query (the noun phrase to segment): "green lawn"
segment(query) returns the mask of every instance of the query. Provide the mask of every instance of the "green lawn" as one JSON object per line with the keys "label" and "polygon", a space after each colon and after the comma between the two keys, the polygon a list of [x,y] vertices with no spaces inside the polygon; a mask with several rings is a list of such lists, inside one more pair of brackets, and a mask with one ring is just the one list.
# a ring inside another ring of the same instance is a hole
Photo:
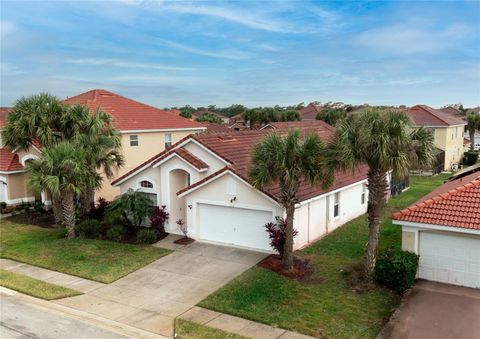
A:
{"label": "green lawn", "polygon": [[7,258],[34,265],[105,283],[110,283],[171,252],[167,250],[147,245],[134,245],[100,240],[80,239],[63,239],[64,229],[45,229],[37,226],[13,223],[7,219],[1,219],[0,224],[0,257]]}
{"label": "green lawn", "polygon": [[[368,237],[367,217],[364,215],[348,223],[331,234],[296,254],[310,259],[315,268],[312,281],[306,282],[292,281],[263,268],[254,267],[201,302],[200,306],[313,336],[331,338],[375,338],[400,301],[400,297],[384,288],[378,288],[372,291],[359,293],[352,290],[347,283],[344,274],[351,266],[362,262],[363,253]],[[445,174],[434,177],[411,177],[410,189],[390,201],[381,225],[380,248],[400,247],[401,239],[401,228],[392,224],[390,218],[392,212],[409,205],[443,183]]]}
{"label": "green lawn", "polygon": [[80,292],[67,288],[39,280],[23,275],[0,269],[0,285],[16,291],[36,297],[48,300],[52,300],[57,299],[74,296],[82,294]]}
{"label": "green lawn", "polygon": [[192,322],[180,319],[177,319],[175,323],[175,330],[177,339],[247,339],[247,337],[242,336],[226,332],[225,331],[202,325]]}

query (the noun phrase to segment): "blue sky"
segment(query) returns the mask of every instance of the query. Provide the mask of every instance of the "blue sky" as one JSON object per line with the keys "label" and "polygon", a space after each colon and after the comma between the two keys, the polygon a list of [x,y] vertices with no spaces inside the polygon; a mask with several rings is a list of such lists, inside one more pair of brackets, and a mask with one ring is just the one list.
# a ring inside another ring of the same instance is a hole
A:
{"label": "blue sky", "polygon": [[468,106],[480,106],[480,1],[458,2],[410,1],[406,2],[340,1],[257,1],[216,2],[184,1],[7,1],[1,0],[1,106],[10,106],[20,96],[46,91],[63,98],[96,88],[104,88],[159,107],[214,104],[222,106],[238,103],[248,106],[269,105],[285,105],[311,101],[406,105],[421,103],[437,106],[461,102]]}

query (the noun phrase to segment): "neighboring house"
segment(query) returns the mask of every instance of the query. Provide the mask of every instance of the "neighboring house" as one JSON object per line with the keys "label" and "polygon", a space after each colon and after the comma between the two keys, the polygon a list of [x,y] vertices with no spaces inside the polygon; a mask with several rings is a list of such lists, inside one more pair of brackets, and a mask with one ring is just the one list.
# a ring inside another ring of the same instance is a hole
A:
{"label": "neighboring house", "polygon": [[443,112],[452,116],[458,117],[460,114],[461,113],[460,110],[452,106],[449,106],[439,109]]}
{"label": "neighboring house", "polygon": [[[273,185],[263,190],[253,188],[248,177],[252,149],[270,132],[265,130],[239,132],[212,134],[197,134],[188,136],[173,146],[149,159],[112,183],[124,193],[129,189],[138,190],[147,194],[155,205],[164,205],[171,216],[165,230],[171,233],[181,234],[175,221],[182,218],[187,223],[189,236],[195,239],[267,251],[272,250],[264,224],[273,220],[277,216],[284,217],[286,213],[279,202],[280,190],[278,185]],[[367,166],[361,166],[354,174],[350,171],[336,173],[334,185],[326,191],[302,182],[298,195],[299,201],[296,208],[294,226],[299,232],[295,240],[295,249],[303,247],[335,229],[350,220],[366,212],[368,197],[367,184]],[[329,139],[333,133],[333,128],[326,124],[309,129],[303,128],[301,133],[316,132],[323,139]],[[278,132],[285,133],[286,129]]]}
{"label": "neighboring house", "polygon": [[480,172],[475,172],[469,175],[447,183],[432,192],[413,205],[393,215],[393,223],[402,226],[402,249],[416,253],[420,255],[418,274],[419,278],[457,285],[480,288]]}
{"label": "neighboring house", "polygon": [[287,129],[299,128],[299,129],[312,127],[312,128],[317,126],[319,127],[323,127],[328,126],[328,128],[334,128],[322,120],[314,120],[312,121],[302,121],[280,122],[271,122],[265,125],[260,129],[263,130]]}
{"label": "neighboring house", "polygon": [[25,165],[30,161],[37,158],[41,155],[40,146],[37,142],[27,150],[23,151],[11,150],[3,147],[3,142],[1,138],[1,133],[5,125],[7,113],[12,109],[3,107],[0,110],[0,202],[5,202],[9,205],[19,204],[22,202],[31,202],[37,200],[42,201],[47,204],[50,204],[45,194],[36,197],[29,189],[26,183],[25,176]]}
{"label": "neighboring house", "polygon": [[243,117],[244,113],[240,113],[238,114],[233,116],[228,119],[228,127],[233,130],[238,131],[244,130],[249,128],[249,126],[247,122],[245,121]]}
{"label": "neighboring house", "polygon": [[206,131],[203,133],[211,133],[232,132],[232,130],[224,125],[215,124],[215,123],[202,122],[202,124],[206,127]]}
{"label": "neighboring house", "polygon": [[306,106],[299,109],[300,116],[302,120],[315,120],[318,113],[321,111],[322,107],[313,103],[310,103],[310,104]]}
{"label": "neighboring house", "polygon": [[431,130],[434,135],[434,143],[437,148],[444,152],[442,165],[444,170],[447,171],[451,170],[460,163],[463,156],[464,147],[463,142],[464,142],[463,133],[466,123],[463,119],[449,115],[440,110],[435,109],[425,105],[417,105],[410,108],[407,112],[412,120],[414,126],[418,127],[422,126]]}
{"label": "neighboring house", "polygon": [[[125,159],[125,165],[117,172],[116,178],[128,172],[144,159],[152,156],[170,146],[191,133],[203,132],[207,129],[203,124],[181,117],[174,113],[156,108],[102,89],[95,89],[64,100],[66,104],[81,104],[93,109],[100,108],[112,116],[114,126],[121,134],[122,151]],[[119,189],[113,187],[106,182],[96,196],[111,200],[120,193]]]}

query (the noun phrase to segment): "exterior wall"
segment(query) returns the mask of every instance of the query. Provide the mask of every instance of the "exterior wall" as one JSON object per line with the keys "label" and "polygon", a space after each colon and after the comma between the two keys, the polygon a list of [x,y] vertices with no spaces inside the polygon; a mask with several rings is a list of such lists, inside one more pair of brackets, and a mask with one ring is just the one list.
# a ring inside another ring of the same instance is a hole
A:
{"label": "exterior wall", "polygon": [[416,232],[404,230],[402,228],[402,250],[405,251],[417,253],[416,244],[416,238],[417,234]]}
{"label": "exterior wall", "polygon": [[[296,208],[294,219],[294,227],[298,232],[294,246],[295,250],[304,247],[336,229],[345,223],[367,212],[368,190],[366,191],[364,204],[361,203],[361,197],[366,180],[355,184],[339,189],[317,197],[302,203]],[[340,192],[339,203],[339,216],[334,218],[334,197],[336,192]]]}
{"label": "exterior wall", "polygon": [[[158,132],[132,133],[122,133],[121,136],[122,150],[125,160],[125,165],[119,169],[112,179],[105,179],[101,189],[96,192],[96,197],[102,197],[108,200],[112,200],[117,196],[123,193],[121,189],[112,186],[111,183],[114,180],[165,149],[165,134],[172,134],[172,144],[173,144],[190,134],[198,132],[197,130],[185,131]],[[130,135],[138,135],[138,146],[130,146]]]}
{"label": "exterior wall", "polygon": [[[210,203],[224,206],[264,210],[272,212],[272,222],[275,216],[283,216],[283,209],[278,205],[258,191],[229,173],[192,192],[185,197],[187,208],[187,221],[189,236],[196,239],[199,235],[198,225],[196,223],[199,217],[198,212],[198,203]],[[166,230],[172,233],[181,234],[175,224]],[[231,202],[234,196],[236,200]]]}
{"label": "exterior wall", "polygon": [[463,125],[459,126],[455,126],[443,128],[435,128],[435,132],[434,143],[436,147],[445,151],[445,165],[444,170],[451,170],[453,164],[459,164],[463,156],[463,134],[464,126]]}
{"label": "exterior wall", "polygon": [[16,174],[1,175],[6,178],[7,182],[7,194],[8,198],[7,203],[10,204],[16,204],[22,201],[34,201],[35,199],[34,195],[30,191],[27,186],[25,173],[14,173]]}

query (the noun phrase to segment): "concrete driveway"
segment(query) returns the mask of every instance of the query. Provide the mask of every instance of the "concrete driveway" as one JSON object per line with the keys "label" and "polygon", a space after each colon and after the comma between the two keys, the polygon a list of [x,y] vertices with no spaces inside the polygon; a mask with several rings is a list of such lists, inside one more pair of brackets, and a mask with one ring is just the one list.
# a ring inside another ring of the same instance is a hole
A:
{"label": "concrete driveway", "polygon": [[380,334],[378,338],[405,339],[451,339],[455,338],[462,339],[480,339],[480,290],[419,280],[415,284],[410,293],[406,295],[395,315]]}
{"label": "concrete driveway", "polygon": [[173,245],[171,235],[156,245],[163,247],[174,249],[174,252],[110,284],[88,292],[84,295],[58,300],[57,303],[80,310],[166,336],[172,336],[174,318],[188,310],[209,295],[264,258],[266,254],[257,252],[196,242],[186,246]]}

